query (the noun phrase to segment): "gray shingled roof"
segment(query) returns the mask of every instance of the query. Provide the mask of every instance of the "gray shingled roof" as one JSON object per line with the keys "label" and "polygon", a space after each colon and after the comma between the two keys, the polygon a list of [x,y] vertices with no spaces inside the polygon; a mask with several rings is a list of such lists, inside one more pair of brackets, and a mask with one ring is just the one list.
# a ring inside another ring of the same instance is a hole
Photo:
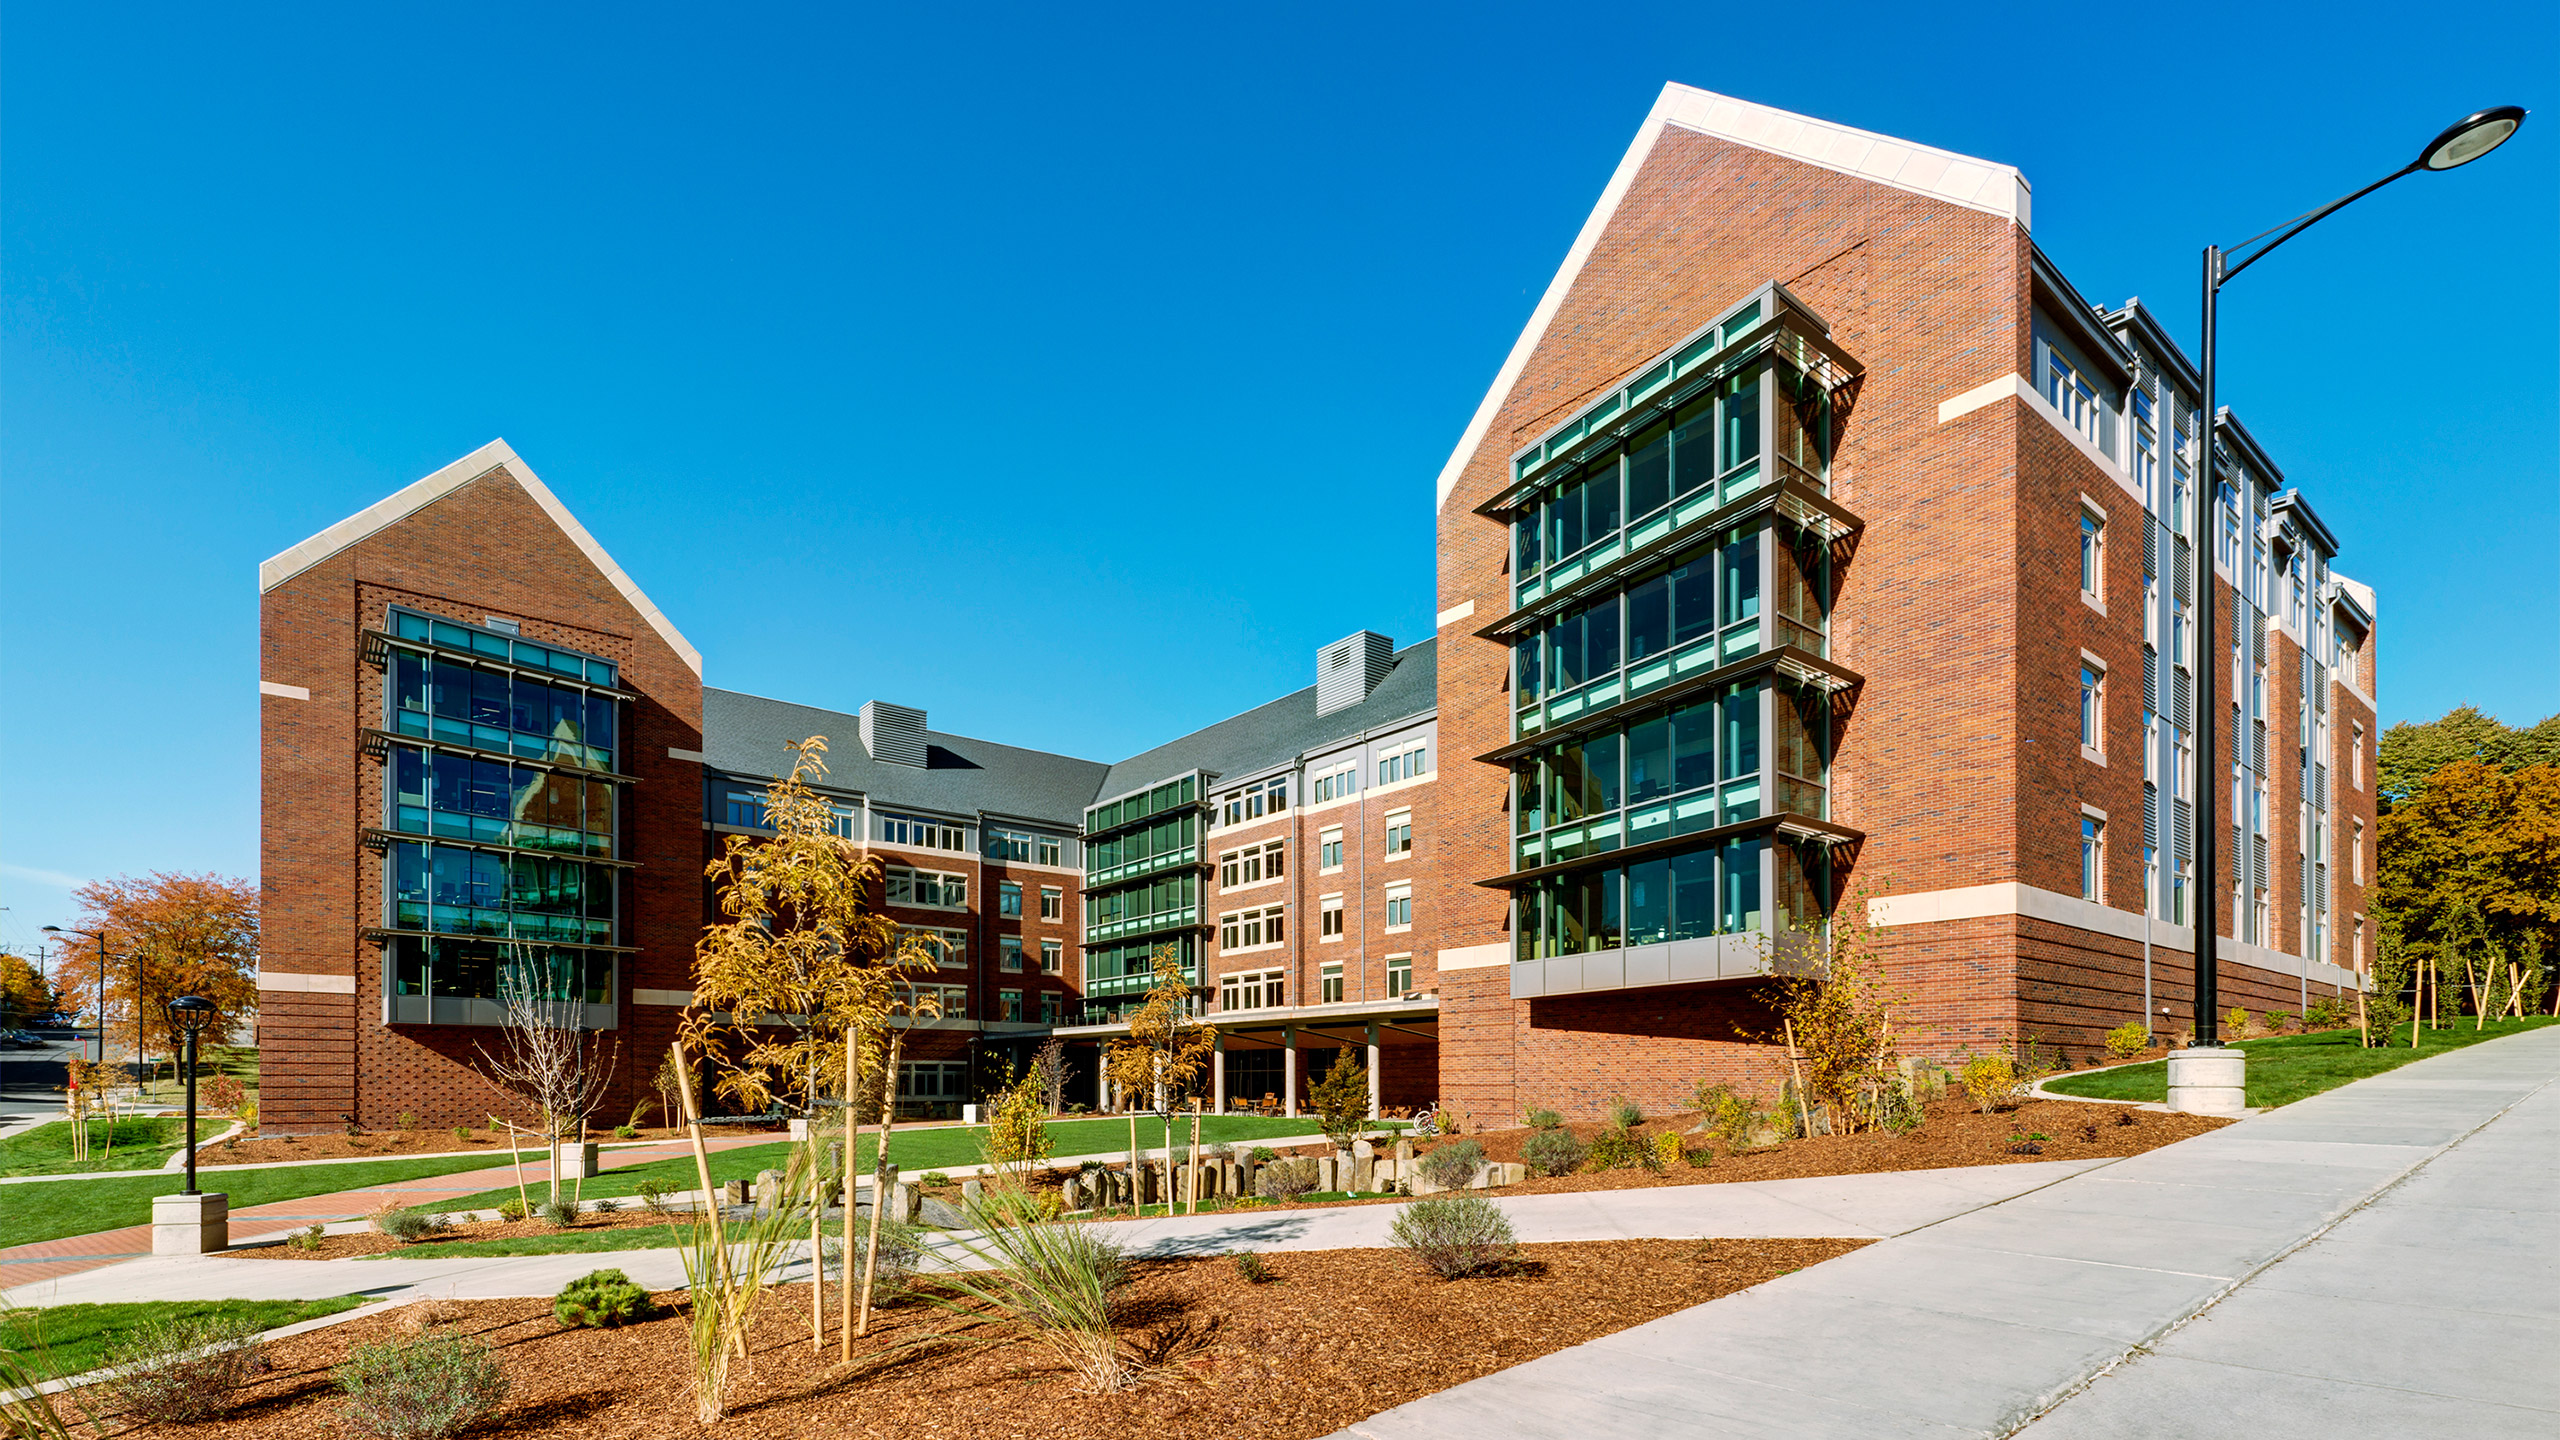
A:
{"label": "gray shingled roof", "polygon": [[769,777],[781,773],[788,743],[816,734],[829,738],[827,787],[866,794],[876,803],[951,813],[987,812],[1079,826],[1088,805],[1196,768],[1238,780],[1361,733],[1431,711],[1436,705],[1436,648],[1432,639],[1401,650],[1376,690],[1360,704],[1318,717],[1313,685],[1113,765],[927,730],[929,762],[925,768],[874,761],[860,744],[859,716],[708,687],[704,691],[705,761],[712,768],[732,774]]}
{"label": "gray shingled roof", "polygon": [[1316,714],[1314,685],[1115,764],[1103,780],[1095,799],[1111,798],[1195,768],[1239,780],[1369,730],[1433,710],[1436,706],[1436,640],[1424,640],[1396,653],[1392,667],[1374,692],[1360,703],[1321,717]]}
{"label": "gray shingled roof", "polygon": [[922,768],[873,760],[861,745],[858,716],[708,687],[704,689],[705,763],[721,771],[750,776],[777,776],[788,761],[785,745],[816,734],[828,737],[827,787],[864,793],[877,804],[902,805],[947,813],[991,812],[1078,827],[1108,768],[1106,764],[927,730],[928,764]]}

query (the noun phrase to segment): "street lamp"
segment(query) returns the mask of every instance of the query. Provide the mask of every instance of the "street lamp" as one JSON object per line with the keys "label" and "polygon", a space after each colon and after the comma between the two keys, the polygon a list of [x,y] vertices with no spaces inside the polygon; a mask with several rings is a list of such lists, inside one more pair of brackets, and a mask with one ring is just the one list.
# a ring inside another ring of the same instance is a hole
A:
{"label": "street lamp", "polygon": [[166,1006],[172,1030],[183,1037],[184,1049],[182,1064],[185,1087],[185,1186],[181,1194],[198,1194],[196,1179],[197,1151],[196,1068],[200,1033],[215,1020],[216,1007],[211,1001],[195,995],[181,995],[170,1000]]}
{"label": "street lamp", "polygon": [[[2210,245],[2203,251],[2202,336],[2203,479],[2191,543],[2206,559],[2201,572],[2207,577],[2197,619],[2197,865],[2202,885],[2195,934],[2195,1049],[2219,1050],[2216,981],[2217,929],[2222,910],[2218,861],[2218,804],[2222,783],[2216,743],[2219,718],[2216,681],[2225,662],[2216,644],[2216,607],[2212,583],[2213,516],[2220,508],[2216,455],[2216,375],[2218,294],[2222,286],[2284,242],[2347,205],[2409,174],[2455,169],[2492,151],[2513,135],[2528,113],[2519,106],[2501,106],[2471,114],[2442,131],[2407,165],[2362,188],[2228,249]],[[2223,1071],[2233,1088],[2241,1082],[2236,1056]]]}
{"label": "street lamp", "polygon": [[96,940],[100,955],[96,988],[97,1006],[97,1065],[103,1070],[105,1059],[104,987],[109,960],[104,932],[85,931],[50,925],[41,928],[48,933],[82,935]]}

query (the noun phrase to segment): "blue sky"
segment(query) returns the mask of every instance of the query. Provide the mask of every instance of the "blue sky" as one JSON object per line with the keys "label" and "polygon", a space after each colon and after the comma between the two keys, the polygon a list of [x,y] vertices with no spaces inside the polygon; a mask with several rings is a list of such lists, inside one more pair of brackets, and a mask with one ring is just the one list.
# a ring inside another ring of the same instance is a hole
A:
{"label": "blue sky", "polygon": [[[849,709],[874,696],[927,707],[937,728],[1112,760],[1307,682],[1316,646],[1364,626],[1409,642],[1431,631],[1432,480],[1662,82],[1673,79],[2020,166],[2036,188],[2037,238],[2093,300],[2145,296],[2192,342],[2198,248],[2251,234],[2387,171],[2460,113],[2497,102],[2550,107],[2560,52],[2549,5],[2467,7],[2467,37],[2414,26],[2405,7],[1922,7],[1712,7],[650,8],[123,7],[15,4],[0,61],[0,526],[0,940],[65,917],[68,881],[157,868],[256,872],[256,562],[498,435],[509,439],[706,654],[712,683]],[[2382,591],[2385,717],[2426,717],[2465,700],[2517,722],[2560,709],[2559,116],[2547,110],[2488,162],[2392,187],[2303,238],[2227,292],[2224,393],[2345,540],[2341,568]]]}

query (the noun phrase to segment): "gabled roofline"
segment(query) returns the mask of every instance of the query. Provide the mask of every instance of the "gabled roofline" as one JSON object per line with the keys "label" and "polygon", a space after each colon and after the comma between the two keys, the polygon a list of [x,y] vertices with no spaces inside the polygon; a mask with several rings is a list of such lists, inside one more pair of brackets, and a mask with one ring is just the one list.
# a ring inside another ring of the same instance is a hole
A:
{"label": "gabled roofline", "polygon": [[2148,348],[2164,366],[2172,370],[2174,378],[2187,393],[2201,393],[2202,375],[2161,323],[2153,310],[2136,297],[2129,297],[2122,308],[2106,317],[2108,325],[2123,324],[2139,333]]}
{"label": "gabled roofline", "polygon": [[2374,594],[2371,589],[2332,570],[2330,580],[2330,604],[2345,608],[2366,634],[2370,636],[2374,625]]}
{"label": "gabled roofline", "polygon": [[2277,496],[2270,505],[2270,513],[2289,516],[2323,547],[2327,555],[2333,559],[2341,552],[2338,539],[2319,517],[2298,487]]}
{"label": "gabled roofline", "polygon": [[2058,318],[2091,353],[2089,358],[2116,368],[2111,378],[2125,384],[2132,382],[2133,352],[2102,322],[2103,311],[2086,300],[2044,251],[2030,242],[2031,271],[2036,281],[2052,291]]}
{"label": "gabled roofline", "polygon": [[447,494],[503,466],[535,502],[698,676],[702,673],[702,657],[530,468],[502,437],[272,557],[258,567],[261,595],[308,569],[421,510]]}
{"label": "gabled roofline", "polygon": [[2217,407],[2217,433],[2230,440],[2234,452],[2254,466],[2272,489],[2283,486],[2284,476],[2282,471],[2227,405]]}
{"label": "gabled roofline", "polygon": [[2023,229],[2031,227],[2031,187],[2020,172],[2011,167],[1809,117],[1672,82],[1665,85],[1479,405],[1438,478],[1435,508],[1445,506],[1462,472],[1481,447],[1492,422],[1667,125],[1740,143],[1791,159],[2005,218]]}

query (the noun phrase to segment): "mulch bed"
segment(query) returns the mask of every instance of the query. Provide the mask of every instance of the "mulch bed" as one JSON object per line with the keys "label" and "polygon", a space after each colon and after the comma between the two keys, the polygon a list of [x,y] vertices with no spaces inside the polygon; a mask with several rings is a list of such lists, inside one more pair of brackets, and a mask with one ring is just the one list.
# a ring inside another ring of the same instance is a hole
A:
{"label": "mulch bed", "polygon": [[[1171,1421],[1185,1434],[1268,1440],[1321,1436],[1400,1403],[1716,1298],[1860,1247],[1856,1240],[1639,1241],[1525,1245],[1523,1274],[1443,1283],[1402,1252],[1370,1250],[1267,1254],[1272,1283],[1247,1284],[1226,1259],[1138,1262],[1123,1304],[1124,1325],[1146,1376],[1136,1388],[1111,1396],[1078,1395],[1075,1378],[1043,1346],[1006,1324],[910,1301],[880,1311],[849,1368],[810,1353],[807,1287],[781,1287],[764,1302],[753,1337],[754,1372],[734,1371],[720,1437],[974,1437],[1081,1440]],[[268,1347],[276,1372],[249,1387],[231,1419],[166,1434],[227,1440],[294,1440],[338,1431],[330,1370],[354,1345],[384,1340],[428,1307],[495,1347],[513,1383],[510,1397],[479,1434],[644,1437],[701,1435],[688,1387],[688,1325],[680,1312],[617,1330],[563,1329],[542,1300],[431,1302],[286,1339]]]}
{"label": "mulch bed", "polygon": [[[1986,1115],[1961,1098],[1929,1101],[1924,1124],[1911,1132],[1809,1137],[1739,1153],[1692,1131],[1698,1116],[1687,1112],[1648,1119],[1634,1130],[1647,1138],[1666,1130],[1681,1133],[1686,1149],[1713,1153],[1707,1166],[1673,1165],[1660,1174],[1635,1168],[1552,1177],[1538,1176],[1495,1192],[1507,1195],[1691,1185],[2135,1155],[2233,1123],[2227,1119],[2152,1111],[2087,1102],[2036,1100]],[[1474,1140],[1493,1161],[1523,1161],[1521,1146],[1532,1132],[1524,1127],[1470,1134],[1430,1143]],[[1595,1122],[1566,1127],[1586,1143],[1606,1127]],[[1293,1147],[1293,1153],[1320,1154],[1325,1147]],[[1355,1200],[1318,1203],[1377,1204],[1391,1201]]]}
{"label": "mulch bed", "polygon": [[[405,1258],[436,1258],[437,1248],[450,1243],[536,1237],[663,1225],[670,1222],[636,1205],[629,1209],[606,1214],[589,1213],[566,1231],[537,1218],[520,1221],[467,1221],[432,1239],[409,1245],[377,1232],[323,1235],[315,1248],[302,1248],[289,1244],[262,1244],[221,1252],[225,1258],[296,1260],[334,1260],[403,1250]],[[673,1218],[680,1222],[688,1217],[681,1212]]]}

